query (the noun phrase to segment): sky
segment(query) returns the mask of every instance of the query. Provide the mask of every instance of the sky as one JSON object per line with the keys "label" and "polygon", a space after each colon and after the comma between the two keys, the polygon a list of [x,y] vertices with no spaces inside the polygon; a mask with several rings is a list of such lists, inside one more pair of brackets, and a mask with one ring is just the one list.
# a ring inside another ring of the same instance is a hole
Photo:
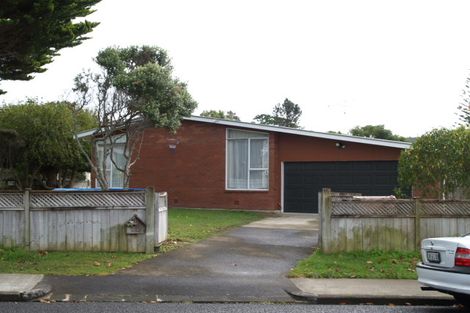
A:
{"label": "sky", "polygon": [[384,124],[386,128],[402,136],[418,136],[437,127],[454,127],[458,121],[456,108],[462,101],[462,93],[466,79],[470,74],[469,1],[399,0],[388,1],[338,0],[269,0],[197,0],[102,0],[87,19],[102,23],[90,34],[91,38],[79,46],[62,50],[45,72],[26,82],[0,82],[0,88],[9,92],[0,98],[0,103],[15,103],[31,97],[44,101],[73,100],[73,78],[82,71],[94,67],[93,59],[100,50],[110,46],[155,45],[166,49],[172,59],[175,76],[188,83],[188,89],[199,105],[194,114],[198,115],[204,110],[233,110],[243,121],[251,122],[256,114],[270,113],[273,107],[287,98],[300,106],[303,112],[299,125],[308,130],[345,132],[356,126]]}

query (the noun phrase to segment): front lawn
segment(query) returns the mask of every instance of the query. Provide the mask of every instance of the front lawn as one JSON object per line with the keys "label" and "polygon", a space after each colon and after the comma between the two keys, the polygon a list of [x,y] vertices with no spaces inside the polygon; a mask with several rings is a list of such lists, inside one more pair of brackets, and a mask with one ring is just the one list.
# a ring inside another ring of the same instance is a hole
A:
{"label": "front lawn", "polygon": [[[106,275],[131,266],[142,261],[155,256],[141,253],[82,252],[64,252],[26,251],[22,249],[0,249],[0,273],[23,273],[65,275]],[[187,244],[201,240],[233,227],[239,226],[263,218],[264,214],[252,212],[240,212],[219,210],[187,209],[174,209],[169,209],[169,240],[162,246],[160,251],[157,255]]]}
{"label": "front lawn", "polygon": [[182,208],[172,208],[169,212],[169,241],[188,242],[192,242],[208,238],[212,235],[231,228],[240,226],[265,217],[264,213],[220,210],[184,209]]}
{"label": "front lawn", "polygon": [[388,279],[416,279],[417,277],[415,270],[416,264],[420,258],[419,252],[386,252],[382,251],[360,252],[349,252],[330,254],[324,254],[319,251],[315,251],[310,257],[299,262],[289,275],[291,277],[322,278],[353,278]]}

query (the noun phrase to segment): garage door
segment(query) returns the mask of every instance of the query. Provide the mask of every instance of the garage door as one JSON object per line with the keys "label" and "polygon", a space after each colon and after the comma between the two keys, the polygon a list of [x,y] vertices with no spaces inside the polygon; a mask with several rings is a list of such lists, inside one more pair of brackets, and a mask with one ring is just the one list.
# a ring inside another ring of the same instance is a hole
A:
{"label": "garage door", "polygon": [[331,188],[332,191],[339,192],[356,192],[366,195],[392,195],[395,187],[397,187],[398,161],[355,161],[353,162],[302,162],[284,163],[284,212],[314,213],[318,213],[318,193],[323,188]]}

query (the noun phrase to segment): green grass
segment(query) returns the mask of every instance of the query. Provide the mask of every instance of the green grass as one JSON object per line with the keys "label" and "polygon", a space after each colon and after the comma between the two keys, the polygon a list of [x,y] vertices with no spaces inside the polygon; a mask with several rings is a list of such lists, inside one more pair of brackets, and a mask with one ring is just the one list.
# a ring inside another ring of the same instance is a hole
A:
{"label": "green grass", "polygon": [[243,225],[256,220],[262,219],[265,215],[261,213],[253,212],[230,211],[224,210],[213,210],[191,209],[173,208],[169,210],[169,241],[192,242],[205,239],[214,234],[227,229]]}
{"label": "green grass", "polygon": [[386,279],[416,279],[417,277],[415,270],[416,264],[419,260],[420,256],[418,252],[386,252],[382,251],[360,252],[350,252],[330,254],[324,254],[317,250],[309,257],[299,262],[289,275],[291,277],[322,278],[363,278]]}
{"label": "green grass", "polygon": [[[64,252],[26,251],[22,249],[12,249],[0,248],[0,273],[24,273],[58,275],[106,275],[114,273],[122,269],[131,267],[137,263],[155,256],[141,253],[119,253],[97,252]],[[164,244],[156,255],[167,252],[174,249],[209,237],[227,229],[245,224],[264,217],[262,213],[248,212],[240,212],[217,210],[181,209],[171,208],[169,212],[169,240]]]}
{"label": "green grass", "polygon": [[135,264],[151,257],[151,255],[140,253],[122,253],[100,252],[64,252],[26,251],[22,249],[0,249],[0,272],[5,273],[23,273],[38,274],[61,275],[105,275],[113,273],[121,269],[130,267]]}

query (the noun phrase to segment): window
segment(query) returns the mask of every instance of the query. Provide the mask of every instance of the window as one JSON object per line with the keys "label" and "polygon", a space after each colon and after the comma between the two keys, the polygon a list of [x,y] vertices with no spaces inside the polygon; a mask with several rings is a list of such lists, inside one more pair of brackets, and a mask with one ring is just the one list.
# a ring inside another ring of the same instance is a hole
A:
{"label": "window", "polygon": [[[124,143],[114,143],[112,151],[114,163],[116,163],[115,166],[111,160],[111,147],[107,146],[106,158],[105,169],[105,176],[108,183],[109,187],[114,188],[124,188],[124,174],[120,169],[124,169],[126,164],[126,160],[124,156]],[[97,142],[98,167],[102,168],[104,153],[104,148],[103,143]],[[97,186],[99,183],[97,180]]]}
{"label": "window", "polygon": [[269,135],[265,133],[252,132],[228,129],[227,134],[227,170],[226,189],[237,190],[267,190],[269,179]]}

